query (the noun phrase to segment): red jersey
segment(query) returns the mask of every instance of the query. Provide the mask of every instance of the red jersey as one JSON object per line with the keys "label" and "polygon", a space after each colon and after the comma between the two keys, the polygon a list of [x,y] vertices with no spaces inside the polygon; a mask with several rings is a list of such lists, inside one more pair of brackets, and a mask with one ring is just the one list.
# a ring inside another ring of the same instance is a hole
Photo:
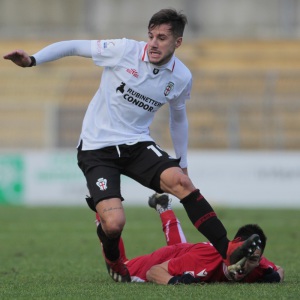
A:
{"label": "red jersey", "polygon": [[[203,282],[227,282],[232,280],[228,273],[226,265],[224,264],[221,256],[213,246],[210,243],[204,242],[195,244],[187,243],[182,243],[163,247],[147,255],[140,256],[128,261],[126,264],[133,282],[143,282],[147,281],[146,276],[146,272],[153,266],[169,260],[168,269],[169,273],[174,276],[180,276],[185,273],[189,273]],[[277,270],[275,264],[262,257],[259,266],[256,268],[241,281],[250,283],[258,281],[263,275],[265,270],[271,267],[275,270]]]}

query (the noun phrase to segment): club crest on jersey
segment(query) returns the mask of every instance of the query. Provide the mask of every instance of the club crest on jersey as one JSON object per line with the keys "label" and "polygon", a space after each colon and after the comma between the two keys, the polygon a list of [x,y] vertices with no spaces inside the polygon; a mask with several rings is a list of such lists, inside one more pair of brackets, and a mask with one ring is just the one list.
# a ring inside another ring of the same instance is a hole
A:
{"label": "club crest on jersey", "polygon": [[170,81],[166,86],[166,87],[164,91],[164,95],[167,96],[168,96],[171,91],[172,91],[174,87],[174,83]]}
{"label": "club crest on jersey", "polygon": [[107,190],[107,179],[101,178],[99,178],[96,183],[96,184],[100,189],[102,191]]}

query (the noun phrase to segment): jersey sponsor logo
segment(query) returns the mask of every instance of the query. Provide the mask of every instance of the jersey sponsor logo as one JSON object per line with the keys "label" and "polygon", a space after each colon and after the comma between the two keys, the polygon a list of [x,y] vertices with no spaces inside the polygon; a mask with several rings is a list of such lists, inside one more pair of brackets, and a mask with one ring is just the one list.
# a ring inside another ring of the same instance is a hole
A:
{"label": "jersey sponsor logo", "polygon": [[122,83],[116,88],[116,93],[120,92],[121,93],[123,94],[123,98],[130,103],[145,110],[149,112],[155,112],[158,108],[162,106],[163,104],[144,95],[137,92],[130,88],[126,88],[126,92],[125,89],[126,84],[124,82],[120,82]]}
{"label": "jersey sponsor logo", "polygon": [[[163,104],[142,94],[141,94],[130,88],[128,88],[126,92],[131,98],[134,98],[142,101],[156,107],[161,107]],[[125,97],[127,95],[124,95],[124,99]],[[130,101],[129,98],[128,101]]]}
{"label": "jersey sponsor logo", "polygon": [[122,93],[123,94],[124,93],[124,89],[126,84],[123,82],[122,82],[120,86],[116,88],[116,92],[118,92],[118,91]]}
{"label": "jersey sponsor logo", "polygon": [[126,71],[133,76],[133,77],[138,78],[139,76],[138,72],[134,69],[127,69]]}
{"label": "jersey sponsor logo", "polygon": [[174,89],[174,83],[170,81],[166,86],[165,90],[164,91],[164,95],[167,96],[168,96],[170,92]]}
{"label": "jersey sponsor logo", "polygon": [[100,189],[102,191],[107,190],[107,179],[101,178],[99,178],[96,183],[96,184]]}
{"label": "jersey sponsor logo", "polygon": [[197,274],[195,275],[199,277],[203,277],[207,276],[208,272],[207,274],[206,269],[204,269]]}

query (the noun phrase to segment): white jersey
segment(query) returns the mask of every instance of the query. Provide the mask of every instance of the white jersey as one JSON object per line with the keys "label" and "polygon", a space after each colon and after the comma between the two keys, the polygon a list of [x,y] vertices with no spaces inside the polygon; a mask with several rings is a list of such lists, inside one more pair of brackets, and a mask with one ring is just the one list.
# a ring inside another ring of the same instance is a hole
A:
{"label": "white jersey", "polygon": [[192,84],[192,75],[180,60],[173,56],[167,64],[158,67],[150,63],[148,59],[146,43],[127,39],[117,39],[115,40],[82,40],[64,41],[52,44],[34,54],[37,65],[59,59],[68,56],[80,56],[93,59],[95,64],[104,68],[100,86],[88,107],[84,120],[80,138],[83,150],[93,150],[123,144],[131,144],[141,141],[153,141],[150,135],[149,128],[155,113],[161,106],[168,102],[170,109],[170,131],[176,156],[181,158],[179,165],[183,168],[187,167],[188,125],[186,114],[185,101],[190,98],[190,92]]}
{"label": "white jersey", "polygon": [[84,119],[80,138],[82,142],[82,150],[94,150],[109,146],[124,144],[130,144],[143,141],[153,141],[149,131],[149,127],[154,117],[155,112],[167,102],[175,108],[180,109],[190,97],[190,93],[192,82],[192,77],[190,72],[180,60],[174,56],[166,65],[158,67],[152,64],[148,60],[146,43],[127,39],[117,39],[113,40],[95,40],[91,42],[93,60],[96,65],[104,67],[100,86],[89,105]]}

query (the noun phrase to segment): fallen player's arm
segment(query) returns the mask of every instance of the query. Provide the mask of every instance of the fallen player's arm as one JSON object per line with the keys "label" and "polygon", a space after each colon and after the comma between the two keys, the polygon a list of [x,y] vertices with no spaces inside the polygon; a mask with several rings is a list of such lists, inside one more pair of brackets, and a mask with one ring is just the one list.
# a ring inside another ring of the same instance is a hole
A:
{"label": "fallen player's arm", "polygon": [[277,265],[276,264],[277,270],[278,275],[279,273],[280,278],[280,282],[283,282],[284,278],[284,269],[281,267]]}
{"label": "fallen player's arm", "polygon": [[264,283],[279,283],[283,281],[284,279],[284,271],[282,267],[278,266],[276,266],[277,270],[276,271],[271,267],[265,270],[265,272],[261,279],[260,278],[259,282]]}
{"label": "fallen player's arm", "polygon": [[200,280],[194,277],[189,273],[184,274],[177,276],[173,276],[169,273],[168,269],[168,265],[169,261],[167,261],[163,263],[158,265],[155,265],[148,270],[146,274],[146,277],[149,282],[152,282],[158,284],[167,285],[188,284],[198,283],[201,281]]}
{"label": "fallen player's arm", "polygon": [[169,261],[167,261],[161,264],[152,266],[147,272],[146,275],[147,280],[150,282],[157,283],[155,284],[167,285],[169,281],[173,276],[169,274],[168,269],[168,265]]}

